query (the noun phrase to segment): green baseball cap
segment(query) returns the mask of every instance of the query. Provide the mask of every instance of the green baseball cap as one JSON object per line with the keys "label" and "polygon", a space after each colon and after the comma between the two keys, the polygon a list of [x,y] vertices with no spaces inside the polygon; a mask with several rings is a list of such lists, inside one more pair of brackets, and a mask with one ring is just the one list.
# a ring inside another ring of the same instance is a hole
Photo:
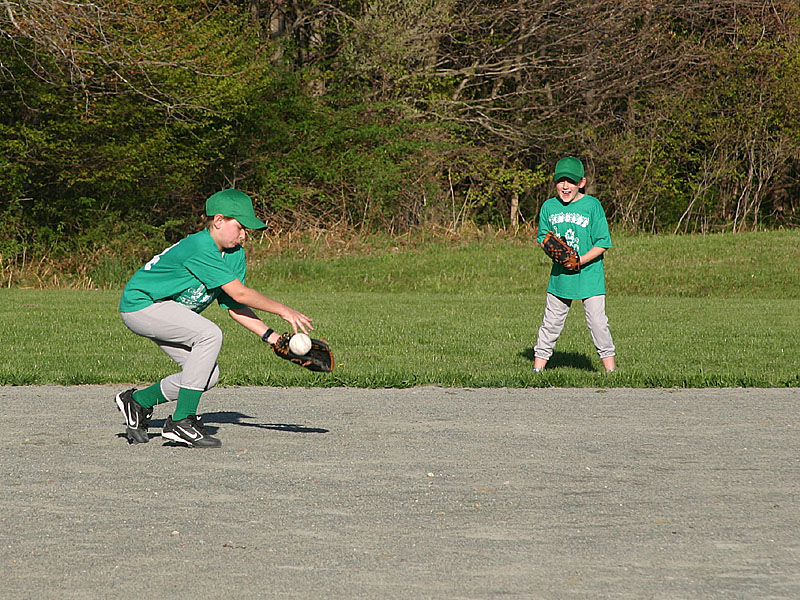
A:
{"label": "green baseball cap", "polygon": [[255,216],[252,199],[246,194],[238,190],[232,188],[217,192],[208,198],[206,202],[206,216],[212,216],[219,214],[228,217],[235,218],[243,227],[251,229],[265,229],[267,225]]}
{"label": "green baseball cap", "polygon": [[567,179],[576,185],[578,183],[584,178],[585,174],[584,164],[577,158],[572,156],[568,156],[558,161],[555,168],[553,180],[557,182],[563,179]]}

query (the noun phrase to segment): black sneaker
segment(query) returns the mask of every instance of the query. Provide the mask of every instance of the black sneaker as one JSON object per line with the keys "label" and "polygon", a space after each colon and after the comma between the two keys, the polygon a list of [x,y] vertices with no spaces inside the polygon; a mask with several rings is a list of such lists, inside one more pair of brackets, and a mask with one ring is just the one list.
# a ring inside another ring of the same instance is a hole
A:
{"label": "black sneaker", "polygon": [[211,434],[211,431],[206,428],[203,423],[201,415],[189,415],[187,418],[191,419],[194,427],[204,435],[207,436]]}
{"label": "black sneaker", "polygon": [[220,440],[203,431],[202,425],[198,426],[196,415],[190,415],[183,419],[174,422],[171,416],[167,418],[162,431],[162,437],[169,440],[185,444],[190,447],[197,447],[208,448],[219,447],[222,445]]}
{"label": "black sneaker", "polygon": [[117,406],[125,418],[126,426],[126,434],[130,443],[147,443],[149,439],[147,432],[151,416],[153,412],[152,408],[145,408],[138,404],[133,398],[133,393],[136,388],[133,388],[117,394],[115,399]]}

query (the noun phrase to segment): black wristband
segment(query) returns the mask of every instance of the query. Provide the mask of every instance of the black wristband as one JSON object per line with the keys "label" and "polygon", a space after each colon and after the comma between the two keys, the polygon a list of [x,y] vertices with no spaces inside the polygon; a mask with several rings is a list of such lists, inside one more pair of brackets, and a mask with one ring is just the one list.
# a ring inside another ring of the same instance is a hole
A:
{"label": "black wristband", "polygon": [[269,343],[268,338],[274,333],[275,333],[273,329],[270,328],[269,327],[261,337],[261,340],[266,343]]}

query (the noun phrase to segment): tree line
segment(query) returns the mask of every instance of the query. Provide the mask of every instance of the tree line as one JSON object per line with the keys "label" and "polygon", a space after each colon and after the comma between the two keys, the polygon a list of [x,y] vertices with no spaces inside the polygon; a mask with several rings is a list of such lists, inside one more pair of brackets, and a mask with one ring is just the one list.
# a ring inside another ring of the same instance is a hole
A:
{"label": "tree line", "polygon": [[798,161],[800,145],[800,7],[792,0],[599,0],[591,3],[565,0],[344,0],[339,2],[300,0],[94,0],[1,0],[0,5],[0,210],[5,227],[0,235],[0,256],[9,261],[24,252],[47,252],[73,244],[99,248],[112,235],[133,245],[156,234],[176,237],[196,226],[205,197],[224,186],[237,186],[256,198],[258,211],[278,228],[341,227],[402,233],[420,227],[458,228],[466,222],[507,228],[535,220],[539,205],[552,192],[549,179],[553,164],[562,154],[578,155],[588,167],[589,191],[600,198],[614,227],[646,232],[712,232],[795,226],[798,222]]}

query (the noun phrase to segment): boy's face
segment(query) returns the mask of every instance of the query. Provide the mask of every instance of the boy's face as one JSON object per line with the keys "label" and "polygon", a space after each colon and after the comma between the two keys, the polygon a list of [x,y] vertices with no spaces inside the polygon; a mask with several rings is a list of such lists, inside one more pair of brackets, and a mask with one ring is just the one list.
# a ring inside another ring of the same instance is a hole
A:
{"label": "boy's face", "polygon": [[216,215],[214,221],[214,231],[212,235],[217,242],[221,249],[231,249],[243,243],[246,238],[246,229],[234,218],[227,218],[220,215]]}
{"label": "boy's face", "polygon": [[580,197],[579,189],[585,186],[586,179],[582,178],[579,182],[575,183],[566,178],[561,178],[556,184],[557,193],[560,200],[565,203],[572,202]]}

